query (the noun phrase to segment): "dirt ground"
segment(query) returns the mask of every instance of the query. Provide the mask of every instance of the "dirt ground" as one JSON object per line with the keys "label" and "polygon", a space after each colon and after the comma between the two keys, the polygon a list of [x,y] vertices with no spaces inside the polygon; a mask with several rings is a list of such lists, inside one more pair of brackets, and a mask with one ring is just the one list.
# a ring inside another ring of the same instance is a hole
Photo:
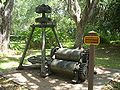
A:
{"label": "dirt ground", "polygon": [[[42,78],[40,77],[40,73],[39,69],[35,70],[15,70],[8,73],[4,73],[2,76],[6,77],[6,78],[15,82],[17,84],[25,87],[27,88],[15,89],[14,90],[88,90],[88,86],[87,79],[84,83],[78,84],[72,84],[71,82],[71,78],[70,80],[69,76],[57,75],[57,74],[49,76],[50,77]],[[117,76],[120,76],[120,71],[115,69],[111,69],[99,68],[95,68],[96,72],[97,70],[97,75],[94,75],[94,90],[102,90],[103,86],[108,82],[113,79]],[[12,90],[14,89],[2,89],[5,90]]]}

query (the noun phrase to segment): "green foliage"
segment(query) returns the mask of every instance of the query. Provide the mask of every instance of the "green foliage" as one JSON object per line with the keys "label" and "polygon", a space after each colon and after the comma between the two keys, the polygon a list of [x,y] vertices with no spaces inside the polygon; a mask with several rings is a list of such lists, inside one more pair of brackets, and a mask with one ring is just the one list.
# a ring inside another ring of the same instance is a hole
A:
{"label": "green foliage", "polygon": [[67,7],[64,1],[56,0],[54,0],[49,3],[52,8],[53,11],[51,17],[57,22],[57,26],[56,30],[57,28],[57,33],[59,37],[62,42],[67,41],[71,40],[69,39],[74,39],[75,37],[75,33],[76,29],[75,28],[75,24],[73,20],[71,18],[68,12],[67,11]]}
{"label": "green foliage", "polygon": [[14,49],[15,50],[20,50],[21,48],[21,44],[17,42],[16,44],[15,42],[10,44],[10,48]]}
{"label": "green foliage", "polygon": [[[51,6],[52,8],[52,14],[47,15],[57,22],[57,24],[56,31],[61,42],[69,41],[75,37],[75,31],[76,31],[74,22],[72,20],[67,12],[66,7],[64,2],[57,0],[58,1],[51,0],[47,2],[42,0],[43,1],[35,0],[33,3],[33,0],[17,0],[15,3],[13,15],[13,29],[12,33],[11,33],[13,37],[11,37],[11,41],[26,41],[26,40],[28,37],[30,32],[29,27],[30,25],[34,23],[35,25],[35,17],[36,19],[39,15],[35,13],[35,7],[43,3],[45,3]],[[33,48],[40,48],[41,46],[41,29],[36,28],[35,32],[34,33],[33,37],[31,41],[30,47]],[[46,28],[46,40],[47,48],[49,48],[54,45],[56,46],[58,44],[56,44],[54,36],[52,30],[48,28],[47,30]],[[14,45],[15,47],[18,45]],[[14,48],[13,45],[12,47]]]}
{"label": "green foliage", "polygon": [[[63,1],[65,0],[34,0],[36,1],[30,0],[16,0],[15,3],[14,7],[12,29],[13,29],[11,33],[12,34],[11,39],[11,41],[26,41],[30,33],[29,26],[34,23],[35,25],[35,18],[36,18],[41,15],[39,15],[35,13],[35,7],[43,3],[50,5],[52,8],[52,14],[47,15],[57,22],[56,32],[61,42],[67,42],[74,41],[75,37],[76,30],[76,26],[74,22],[67,11],[67,7],[65,2]],[[101,40],[102,43],[110,43],[110,41],[113,41],[120,40],[120,26],[119,28],[120,22],[120,16],[119,18],[120,12],[120,1],[118,0],[100,0],[100,2],[97,8],[96,9],[95,15],[96,17],[92,20],[93,21],[88,23],[84,31],[84,35],[86,35],[89,31],[93,30],[99,33]],[[30,46],[33,48],[40,48],[41,46],[41,29],[36,28]],[[47,48],[49,48],[54,45],[56,46],[58,44],[56,44],[54,36],[51,30],[50,28],[46,29],[46,38]],[[83,11],[84,6],[85,8],[84,0],[81,0],[80,3]],[[15,45],[13,45],[12,48],[19,48],[19,46]]]}
{"label": "green foliage", "polygon": [[[30,43],[30,47],[33,48],[41,48],[41,30],[38,28],[37,27],[34,31],[31,42]],[[29,37],[30,31],[29,32],[27,36],[28,37]]]}
{"label": "green foliage", "polygon": [[102,1],[99,5],[99,13],[95,19],[91,24],[91,22],[87,25],[85,35],[88,31],[93,30],[99,33],[99,34],[101,38],[101,43],[110,43],[110,41],[115,41],[120,40],[120,26],[119,28],[120,22],[120,16],[119,18],[120,12],[120,0],[102,0]]}
{"label": "green foliage", "polygon": [[106,23],[107,21],[107,26],[106,24],[107,27],[111,26],[110,30],[112,31],[119,32],[120,30],[120,26],[119,28],[120,22],[120,16],[119,18],[120,12],[120,1],[118,0],[113,0],[109,5],[107,10],[106,11],[105,15],[105,19],[104,19]]}
{"label": "green foliage", "polygon": [[120,10],[120,1],[118,0],[112,0],[106,7],[104,14],[104,18],[100,21],[100,24],[103,30],[104,30],[104,34],[109,37],[109,42],[112,40],[119,40],[120,39],[119,35],[120,37],[120,32],[119,34],[120,30],[120,26],[119,28],[120,22],[120,16],[119,18]]}
{"label": "green foliage", "polygon": [[18,31],[23,31],[28,30],[30,24],[33,23],[34,23],[34,17],[37,15],[34,13],[35,9],[35,8],[38,4],[39,6],[40,0],[35,0],[33,3],[33,0],[16,0],[14,7],[13,18],[12,22],[13,20],[13,33],[16,34],[17,34]]}

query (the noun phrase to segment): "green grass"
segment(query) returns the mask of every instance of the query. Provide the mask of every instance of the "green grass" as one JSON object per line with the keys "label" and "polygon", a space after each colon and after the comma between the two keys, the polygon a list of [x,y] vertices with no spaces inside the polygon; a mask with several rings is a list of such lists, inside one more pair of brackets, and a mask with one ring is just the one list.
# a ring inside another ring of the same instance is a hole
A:
{"label": "green grass", "polygon": [[[23,52],[20,51],[19,53],[17,50],[17,53],[16,51],[17,55],[12,54],[14,55],[2,54],[0,54],[0,72],[5,72],[16,69],[19,65],[20,59],[22,55]],[[24,60],[24,61],[23,65],[24,64],[30,65],[31,63],[27,61],[27,57],[28,58],[35,55],[40,55],[41,53],[41,51],[39,50],[34,50],[30,49],[32,50],[28,50],[26,56]],[[47,49],[46,51],[46,55],[49,55],[50,53],[50,49]]]}
{"label": "green grass", "polygon": [[[101,66],[107,68],[109,68],[120,69],[120,48],[119,46],[103,45],[98,45],[100,46],[96,46],[95,55],[95,65],[99,67]],[[0,71],[5,71],[16,68],[19,64],[20,59],[22,52],[17,53],[18,55],[14,56],[16,55],[10,55],[12,56],[1,54],[0,57]],[[29,50],[27,53],[25,60],[25,64],[29,64],[26,59],[27,58],[33,55],[38,55],[40,54],[40,50]],[[73,44],[73,42],[69,42],[69,43],[64,44],[69,47],[70,45],[70,48]],[[48,55],[50,51],[51,50],[47,50]]]}
{"label": "green grass", "polygon": [[107,68],[109,68],[120,69],[120,46],[116,46],[104,45],[100,45],[102,46],[98,46],[96,49],[95,60],[95,65],[97,66],[101,66]]}
{"label": "green grass", "polygon": [[5,71],[3,72],[8,71],[11,69],[15,69],[19,64],[19,59],[15,57],[10,57],[4,56],[0,56],[0,71]]}
{"label": "green grass", "polygon": [[[0,54],[0,72],[5,72],[16,69],[19,65],[21,54],[21,52],[20,52],[18,53],[16,54],[18,55],[12,54],[13,55],[7,54]],[[27,64],[26,59],[24,63]]]}

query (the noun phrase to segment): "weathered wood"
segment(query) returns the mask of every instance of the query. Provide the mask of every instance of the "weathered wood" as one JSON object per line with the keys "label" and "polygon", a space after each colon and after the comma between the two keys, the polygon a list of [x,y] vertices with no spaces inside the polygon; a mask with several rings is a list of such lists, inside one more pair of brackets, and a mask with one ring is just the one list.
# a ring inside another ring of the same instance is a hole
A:
{"label": "weathered wood", "polygon": [[56,41],[57,42],[59,47],[62,48],[62,44],[60,42],[58,37],[54,28],[52,28],[52,30],[54,34]]}
{"label": "weathered wood", "polygon": [[18,69],[22,68],[22,66],[26,53],[29,46],[30,42],[32,38],[32,37],[35,27],[32,27],[32,30],[29,37],[26,45],[24,51],[20,60],[20,65],[19,63]]}

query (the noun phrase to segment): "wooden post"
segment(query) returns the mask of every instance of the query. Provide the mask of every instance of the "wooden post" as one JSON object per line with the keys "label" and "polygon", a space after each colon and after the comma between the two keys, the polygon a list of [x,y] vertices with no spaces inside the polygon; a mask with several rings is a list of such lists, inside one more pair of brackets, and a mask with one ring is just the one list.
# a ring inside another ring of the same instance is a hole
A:
{"label": "wooden post", "polygon": [[29,37],[25,47],[24,51],[20,60],[20,63],[17,69],[20,70],[18,69],[23,69],[22,66],[26,53],[29,46],[30,42],[32,38],[33,33],[35,28],[33,24],[32,29],[32,30]]}
{"label": "wooden post", "polygon": [[88,73],[88,90],[93,90],[93,86],[94,72],[94,61],[95,49],[95,45],[98,45],[100,43],[100,39],[97,33],[93,31],[91,31],[88,33],[89,35],[84,37],[84,43],[90,45],[89,54],[89,60]]}
{"label": "wooden post", "polygon": [[94,71],[94,58],[95,50],[95,46],[94,45],[90,45],[90,47],[89,51],[90,49],[89,54],[89,67],[88,71],[89,69],[88,74],[88,90],[93,90],[93,85]]}
{"label": "wooden post", "polygon": [[52,27],[52,32],[53,30],[54,35],[59,47],[62,48],[62,44],[61,44],[57,35],[55,31],[54,27]]}
{"label": "wooden post", "polygon": [[[89,36],[94,37],[93,41],[91,38],[90,50],[89,53],[89,67],[88,71],[89,69],[88,74],[88,90],[93,90],[93,86],[94,72],[94,61],[95,49],[95,45],[99,44],[100,39],[99,41],[98,39],[100,38],[95,38],[95,36],[99,37],[98,36],[97,33],[93,31],[91,31],[87,34],[89,34]],[[93,42],[94,42],[94,43],[93,44]]]}
{"label": "wooden post", "polygon": [[42,46],[41,55],[42,53],[41,57],[42,61],[41,66],[41,76],[44,77],[46,76],[45,73],[46,75],[45,70],[45,60],[46,56],[45,52],[46,54],[45,47],[45,28],[42,28]]}

